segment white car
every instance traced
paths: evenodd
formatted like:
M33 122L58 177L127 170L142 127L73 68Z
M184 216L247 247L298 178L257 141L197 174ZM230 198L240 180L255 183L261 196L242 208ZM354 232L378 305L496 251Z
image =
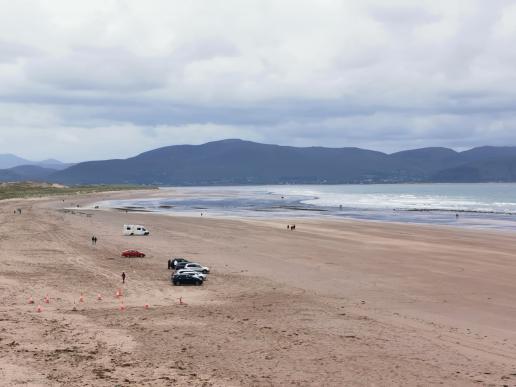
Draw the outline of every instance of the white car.
M177 275L185 274L189 274L193 275L202 279L203 281L207 279L207 275L201 272L190 270L192 269L179 269L181 270L177 270L174 274L179 274Z
M135 225L127 224L123 226L123 235L129 236L138 235L142 236L146 236L150 234L150 231L143 226L141 225Z
M190 271L194 271L206 274L210 272L210 269L207 267L205 267L197 263L187 263L184 267L183 269L187 269Z

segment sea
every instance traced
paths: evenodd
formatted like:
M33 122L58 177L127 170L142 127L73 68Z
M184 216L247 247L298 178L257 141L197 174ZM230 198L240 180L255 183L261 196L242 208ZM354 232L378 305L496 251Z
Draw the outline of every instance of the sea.
M444 225L450 226L485 229L516 231L516 183L480 183L478 184L385 184L363 185L295 185L200 187L162 187L157 197L126 200L113 200L95 204L99 206L137 211L181 215L219 217L228 217L337 218L342 218L375 221Z

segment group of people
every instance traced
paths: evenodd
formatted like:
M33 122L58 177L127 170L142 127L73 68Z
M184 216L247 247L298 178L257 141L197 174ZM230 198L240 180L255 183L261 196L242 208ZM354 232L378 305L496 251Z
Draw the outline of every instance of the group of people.
M96 245L98 239L94 234L91 239L92 243L92 245ZM125 272L122 272L121 276L122 280L122 283L125 284L126 274ZM169 261L170 263L170 260Z
M295 230L296 226L297 225L287 225L287 229L290 230Z

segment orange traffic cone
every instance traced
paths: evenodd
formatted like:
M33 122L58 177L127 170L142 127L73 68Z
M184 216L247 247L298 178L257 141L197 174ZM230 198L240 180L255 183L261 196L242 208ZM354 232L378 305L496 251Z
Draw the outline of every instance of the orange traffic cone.
M32 296L30 296L28 302L28 304L34 304L34 301Z
M102 297L100 293L97 295L97 300L100 300L98 301L102 300Z
M44 303L49 304L50 302L48 295L46 295L44 299Z
M42 307L39 305L38 304L36 311L39 313L43 312L42 311Z
M149 304L145 304L144 307L145 309L149 309Z
M82 292L81 295L79 299L79 302L83 303L84 302L84 298Z
M119 309L121 310L119 311L123 311L121 312L125 311L126 308L124 304L123 305L123 301L120 305Z
M122 292L119 288L116 292L115 296L118 298L122 296Z

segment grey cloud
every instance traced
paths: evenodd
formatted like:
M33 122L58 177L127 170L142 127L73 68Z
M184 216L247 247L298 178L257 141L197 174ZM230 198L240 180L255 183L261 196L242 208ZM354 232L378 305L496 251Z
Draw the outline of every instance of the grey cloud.
M369 13L378 21L385 24L389 27L400 32L409 30L417 26L420 26L424 24L437 22L441 19L440 15L425 9L413 3L409 5L395 5L384 3L380 6L376 5L369 8Z
M147 91L163 87L163 78L166 78L166 61L138 56L125 49L116 47L105 48L85 47L74 47L71 52L62 57L46 55L40 56L29 63L26 68L26 74L33 81L53 87L58 90L81 91L107 91L113 94L128 92L138 92Z
M220 57L233 57L238 55L240 51L231 41L223 38L216 38L212 37L210 38L206 38L184 43L184 44L175 49L171 59L185 63L193 62L194 61L209 60Z
M38 49L22 44L5 41L0 39L0 63L5 63L14 62L20 58L27 57L31 57L36 55L40 53Z
M57 0L51 3L40 3L37 14L7 5L0 21L0 151L15 151L16 144L39 143L49 137L48 153L37 157L123 157L149 148L177 143L200 142L229 136L292 145L358 146L392 151L417 146L435 145L462 148L485 144L516 144L516 75L513 45L516 29L511 30L511 1L423 1L416 3L403 0L354 2L276 1L229 1L223 10L209 1L201 8L188 2L158 1L149 6L138 2L87 2L78 13L59 12L70 5ZM6 20L20 17L34 23L31 35ZM120 152L115 156L105 142L120 140ZM86 148L70 152L70 143ZM505 28L500 33L502 18Z

